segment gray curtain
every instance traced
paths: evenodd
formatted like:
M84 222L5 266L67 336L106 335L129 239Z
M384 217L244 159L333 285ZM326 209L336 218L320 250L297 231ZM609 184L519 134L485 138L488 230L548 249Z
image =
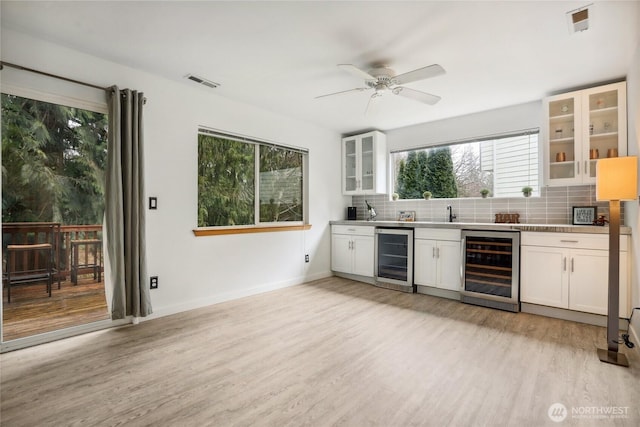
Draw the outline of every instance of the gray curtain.
M144 97L142 93L128 89L120 90L114 85L109 93L109 121L106 187L105 228L107 247L111 268L111 280L113 289L111 309L112 319L121 319L128 315L136 317L144 317L152 313L149 290L146 284L147 277L146 264L145 219L143 153L143 113Z

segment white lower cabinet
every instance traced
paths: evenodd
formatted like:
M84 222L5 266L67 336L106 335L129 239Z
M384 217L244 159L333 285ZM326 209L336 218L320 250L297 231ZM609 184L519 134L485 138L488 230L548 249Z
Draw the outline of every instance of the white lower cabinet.
M608 302L608 235L595 235L572 233L548 233L522 232L521 237L521 288L520 293L522 302L567 309L596 314L606 315ZM628 317L629 311L628 289L629 283L628 240L627 236L621 236L620 253L619 317Z
M331 267L333 271L369 277L374 277L374 227L364 226L354 226L332 225L332 244Z
M446 229L416 228L415 232L414 249L414 283L418 285L427 286L456 291L460 291L461 273L461 230Z

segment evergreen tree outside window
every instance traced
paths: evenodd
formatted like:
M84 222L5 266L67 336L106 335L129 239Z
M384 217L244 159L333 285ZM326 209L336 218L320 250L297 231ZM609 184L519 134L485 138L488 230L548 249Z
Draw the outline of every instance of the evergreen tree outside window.
M198 227L233 226L244 226L280 223L303 223L305 219L303 206L305 186L305 159L307 155L305 151L249 139L219 134L201 129L198 136Z
M2 212L3 222L59 222L65 225L102 224L104 209L104 172L107 156L107 135L108 123L106 114L3 93L1 101L2 107Z

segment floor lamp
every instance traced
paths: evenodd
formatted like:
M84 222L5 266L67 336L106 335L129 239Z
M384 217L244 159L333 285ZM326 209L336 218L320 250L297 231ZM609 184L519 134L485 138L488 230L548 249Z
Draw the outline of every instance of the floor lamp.
M629 157L617 157L598 160L596 167L596 200L601 201L609 201L610 219L609 217L608 298L607 339L607 349L597 349L598 357L603 362L629 367L629 363L625 355L618 352L619 330L619 291L620 223L620 202L624 200L634 200L638 197L637 184L637 157L631 156Z

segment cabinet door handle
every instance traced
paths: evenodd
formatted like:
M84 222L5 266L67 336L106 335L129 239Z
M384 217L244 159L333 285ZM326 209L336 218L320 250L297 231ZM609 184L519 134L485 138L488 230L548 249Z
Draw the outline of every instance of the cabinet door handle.
M440 248L437 248L436 250L437 256L438 259L440 256Z
M577 240L560 240L560 242L565 243L579 243L579 241Z
M349 241L349 249L352 249L353 243L353 241Z
M584 170L585 175L587 174L588 168L588 161L586 160L583 162L585 163Z
M581 174L580 173L580 164L577 160L576 162L577 166L577 175Z
M567 269L567 259L565 256L563 259L563 271L566 271Z
M575 272L574 271L574 259L572 256L571 261L571 273Z

